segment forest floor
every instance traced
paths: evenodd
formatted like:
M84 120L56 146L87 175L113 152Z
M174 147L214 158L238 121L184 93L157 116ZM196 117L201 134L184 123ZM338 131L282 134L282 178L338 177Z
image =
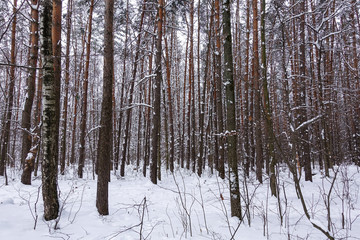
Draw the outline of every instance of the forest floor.
M96 196L96 180L92 180L92 173L89 167L81 180L71 170L63 176L59 176L60 217L56 220L47 222L43 219L43 203L41 193L41 177L34 178L31 187L21 184L19 171L8 170L9 185L5 186L5 179L0 176L0 239L118 239L122 240L145 239L159 240L166 239L220 239L251 240L272 239L276 240L289 239L326 239L325 235L312 226L311 222L306 218L300 201L297 197L292 177L284 166L279 168L279 198L271 197L268 178L260 185L252 175L244 182L241 176L240 184L244 222L230 216L228 181L220 179L206 170L203 177L198 179L197 175L185 170L176 170L175 175L162 171L162 179L157 185L153 185L148 178L145 178L132 167L128 165L125 179L112 174L112 179L109 185L109 205L110 215L100 217L95 206ZM336 239L360 239L360 172L358 167L345 165L332 169L330 178L323 177L320 171L316 172L313 183L301 180L301 186L312 221L331 234Z

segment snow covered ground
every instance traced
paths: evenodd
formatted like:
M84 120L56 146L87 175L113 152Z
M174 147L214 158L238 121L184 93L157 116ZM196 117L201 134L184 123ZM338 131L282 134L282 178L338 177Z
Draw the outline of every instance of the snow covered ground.
M58 178L61 208L61 217L56 221L45 222L42 217L43 209L40 178L33 180L33 185L27 186L20 183L19 173L13 170L9 171L9 186L4 185L5 179L0 176L0 239L119 239L123 240L144 239L162 240L169 239L239 239L259 240L264 239L327 239L322 233L313 227L304 214L300 201L297 197L291 176L285 168L280 168L279 187L281 195L279 199L270 196L269 183L267 178L261 186L252 175L245 183L241 178L240 188L242 195L242 208L245 216L242 222L230 216L228 182L206 172L200 179L195 174L182 170L177 170L174 176L163 170L162 179L158 185L154 185L131 167L127 167L126 178L119 178L113 174L109 189L110 216L99 216L95 207L96 193L96 181L92 179L91 171L84 175L86 179L78 179L72 172ZM302 189L312 221L327 231L330 219L330 232L337 239L360 239L360 202L359 198L360 178L359 168L352 166L341 166L336 176L333 170L330 178L324 178L318 171L313 183L301 181ZM330 218L327 210L330 204Z

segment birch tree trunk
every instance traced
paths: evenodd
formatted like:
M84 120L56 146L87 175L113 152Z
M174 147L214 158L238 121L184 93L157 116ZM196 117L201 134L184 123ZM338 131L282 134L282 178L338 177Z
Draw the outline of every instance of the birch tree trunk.
M55 82L53 57L52 40L52 22L53 4L51 0L43 0L43 10L41 16L42 20L41 30L41 39L42 41L41 52L43 60L43 99L42 103L43 107L43 116L42 139L43 152L42 171L42 187L44 206L44 216L45 220L52 220L58 217L59 206L57 188L57 145L56 136L58 135L56 107L56 101Z

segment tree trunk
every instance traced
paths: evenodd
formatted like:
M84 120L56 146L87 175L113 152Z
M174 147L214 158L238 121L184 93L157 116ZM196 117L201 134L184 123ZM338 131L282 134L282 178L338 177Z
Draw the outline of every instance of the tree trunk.
M220 23L220 0L215 0L215 34L216 40L215 63L215 68L216 94L216 105L217 127L217 135L219 147L219 152L218 169L220 178L225 179L225 161L224 146L223 133L224 129L223 110L223 105L222 101L223 95L222 85L223 85L222 81L221 68L221 36L220 32L221 28Z
M151 135L152 139L152 152L151 156L150 177L151 181L155 184L157 184L157 168L159 149L160 130L161 112L160 103L161 105L161 93L162 71L161 63L162 53L162 32L163 10L163 0L159 0L158 4L157 29L157 35L156 52L155 61L156 69L155 76L156 74L155 81L153 87L154 91L153 110L152 131Z
M14 0L13 12L14 16L12 24L11 39L11 53L10 60L11 64L10 71L10 82L8 85L7 94L8 94L7 98L5 116L5 120L2 131L3 131L2 136L2 141L0 165L0 177L5 175L6 179L6 184L7 186L6 167L8 154L10 133L13 103L15 83L15 71L16 57L15 53L16 29L17 19L16 15L17 9L17 0Z
M65 173L66 156L67 142L68 112L68 99L69 91L70 69L70 46L71 30L72 12L73 0L70 0L68 3L67 13L66 20L66 45L65 68L65 93L63 103L64 107L63 120L63 126L62 133L61 146L60 167L61 165L60 172L63 176Z
M173 172L174 170L174 165L175 145L175 135L174 130L173 109L173 104L171 86L171 61L167 39L165 36L165 44L166 64L166 69L167 89L167 96L169 109L168 110L169 121L170 139L170 152L169 161L170 171ZM171 30L171 37L170 41L172 45L173 35L173 30Z
M244 169L246 176L249 176L250 166L250 141L249 134L250 126L249 128L250 121L250 117L249 112L250 114L249 103L249 89L250 85L249 81L250 65L250 0L246 0L246 41L245 60L244 89L244 116L245 114L244 121L244 126L243 130L244 134L244 146L245 154L244 152L245 157L244 162Z
M236 116L235 107L234 81L233 78L233 64L232 47L231 24L230 4L230 0L224 0L223 5L223 34L225 39L224 46L224 82L226 94L226 107L227 123L226 127L227 131L227 157L229 164L229 178L230 194L231 212L231 216L235 216L240 219L242 218L240 201L239 182L238 171L237 148Z
M43 155L42 168L42 187L44 206L44 217L47 221L55 219L58 217L59 206L57 188L57 166L58 154L57 150L58 122L56 94L55 86L56 88L54 69L53 47L52 42L52 26L53 4L51 0L44 0L43 4L41 32L42 38L42 44L41 51L44 63L43 70L43 115L42 138Z
M37 65L39 42L38 25L38 19L39 21L38 12L38 0L32 0L31 11L31 17L32 19L30 29L30 57L28 61L28 65L32 68L29 69L27 81L27 97L25 101L25 105L22 114L22 120L21 125L23 130L21 160L24 165L24 170L20 181L24 184L29 185L31 184L31 173L33 169L34 165L34 159L27 160L27 156L30 150L32 142L32 133L30 132L31 124L31 116L32 108L35 92L36 69Z
M262 134L261 113L261 103L260 84L260 80L259 73L260 69L259 64L258 36L258 11L257 0L253 0L253 48L253 79L254 87L253 89L255 98L254 99L254 110L255 132L255 141L256 172L256 176L258 181L262 184L262 171L264 163L263 160Z
M300 18L300 47L299 58L300 62L299 73L300 77L298 87L299 85L299 96L297 96L299 110L297 116L297 124L299 125L307 121L306 95L306 53L305 30L305 16L303 13ZM309 127L305 126L299 129L299 135L302 139L299 147L299 156L301 161L304 165L305 175L305 181L312 181L311 164L310 154L309 137L308 128ZM305 12L305 1L300 2L300 13Z
M98 144L98 170L97 193L96 204L99 214L104 215L109 215L108 202L108 183L110 180L110 161L112 154L112 146L105 139L112 139L112 127L113 123L112 119L113 115L112 95L114 68L114 53L113 42L114 38L113 29L114 5L114 0L105 0L105 7L104 48L104 60L103 83L103 95L101 113L101 125Z
M271 106L268 87L267 74L267 57L266 53L265 24L266 9L265 0L261 0L261 41L262 55L263 89L265 112L265 132L267 144L266 146L267 150L267 167L269 163L269 167L267 169L270 173L270 187L272 196L277 196L276 177L275 169L276 163L275 155L274 142L275 137L273 127L272 108Z

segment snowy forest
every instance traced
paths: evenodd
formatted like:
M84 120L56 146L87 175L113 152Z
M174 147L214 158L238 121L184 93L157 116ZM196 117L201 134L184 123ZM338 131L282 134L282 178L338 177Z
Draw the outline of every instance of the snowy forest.
M0 214L0 239L123 239L127 240L192 239L274 239L360 239L360 2L356 0L80 0L0 0Z

